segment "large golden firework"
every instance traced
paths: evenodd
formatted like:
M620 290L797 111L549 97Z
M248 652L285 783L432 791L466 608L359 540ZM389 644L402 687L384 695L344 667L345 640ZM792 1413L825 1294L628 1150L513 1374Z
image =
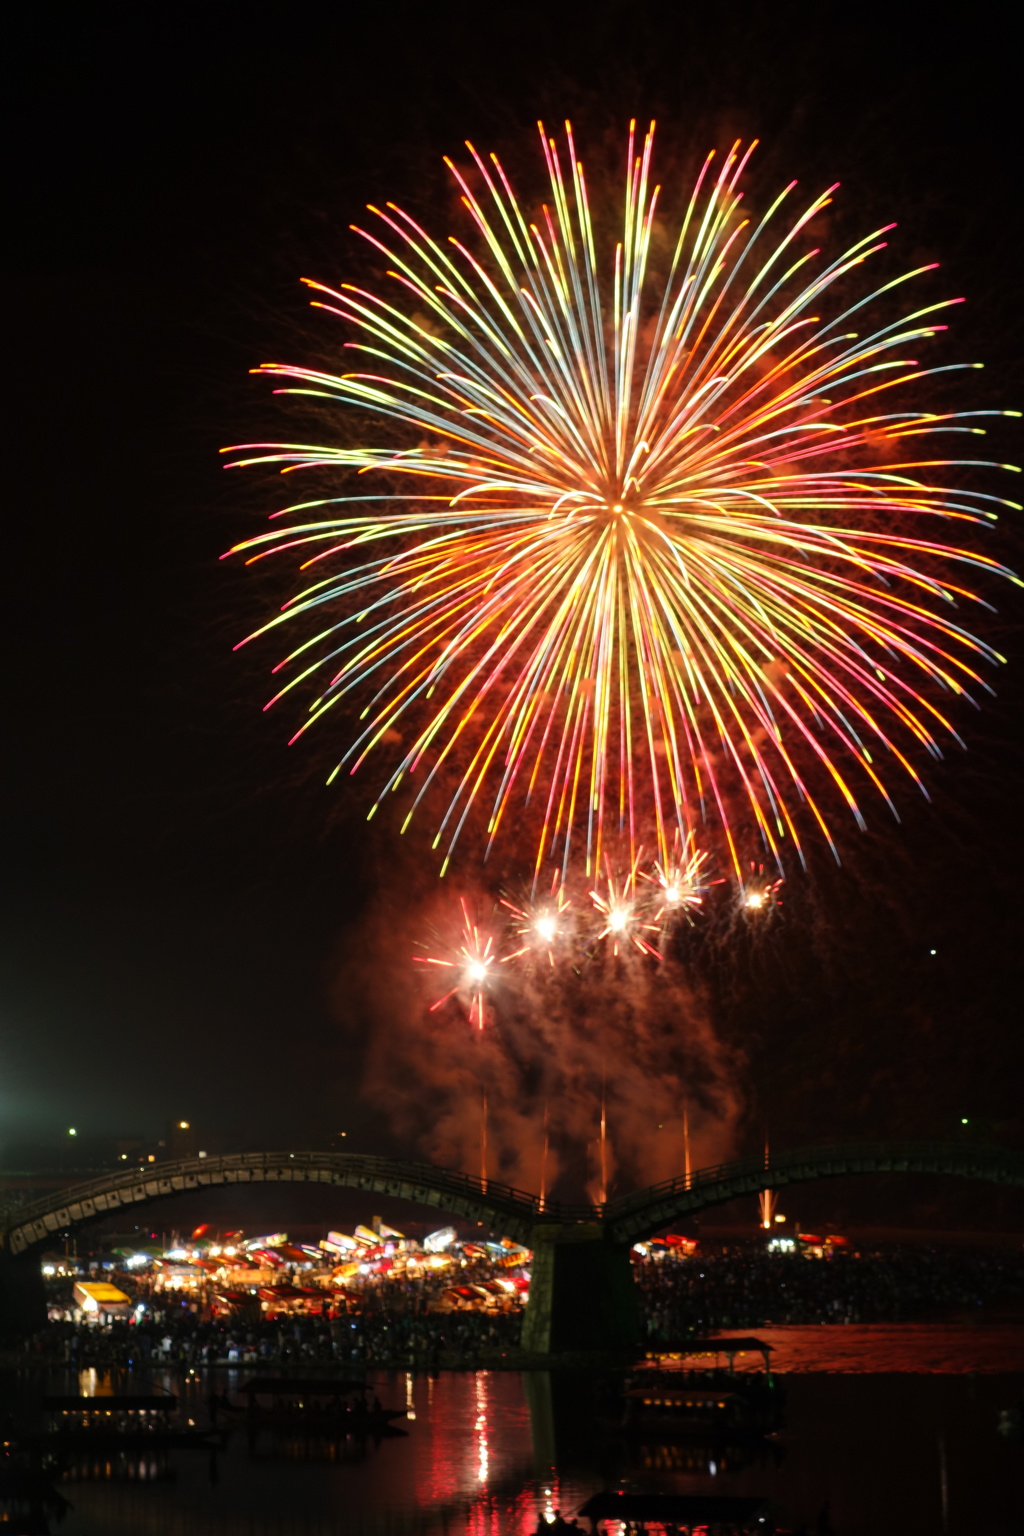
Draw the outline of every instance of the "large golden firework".
M405 445L248 444L234 460L336 471L338 491L285 509L286 524L237 546L251 559L297 551L310 583L258 632L307 624L280 668L288 679L272 703L303 687L314 694L298 736L347 699L360 720L335 771L357 769L384 743L391 755L378 799L413 776L412 814L434 784L446 804L435 836L447 862L474 806L485 809L488 844L527 801L532 863L567 866L577 848L588 876L620 842L631 865L646 840L663 866L703 821L718 823L738 875L746 866L732 827L741 806L776 861L786 838L799 850L801 802L832 845L828 782L859 822L866 784L886 800L894 767L920 783L914 752L935 753L953 725L942 703L979 684L978 661L1000 658L962 625L963 569L1010 574L984 554L942 541L951 524L984 525L1005 502L973 487L978 459L935 455L937 434L978 434L985 411L932 413L919 404L938 368L916 359L942 329L946 299L893 319L883 297L927 267L852 293L859 268L886 245L887 225L830 260L810 245L809 227L836 190L830 188L789 221L792 182L758 220L745 215L739 184L754 145L704 163L674 239L667 240L651 171L654 127L638 146L630 129L622 233L605 254L596 233L583 169L568 125L563 149L541 129L551 199L531 223L497 160L470 149L472 170L451 166L472 230L440 243L393 203L374 210L377 232L361 231L388 268L384 290L313 284L319 306L342 319L349 372L270 363L260 369L295 391L400 424Z

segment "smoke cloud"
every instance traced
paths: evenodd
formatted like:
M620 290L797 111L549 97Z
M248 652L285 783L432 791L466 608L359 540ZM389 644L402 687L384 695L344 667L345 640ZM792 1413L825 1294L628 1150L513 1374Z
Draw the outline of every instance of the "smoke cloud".
M338 1013L367 1040L362 1093L387 1116L395 1132L433 1162L569 1201L618 1193L682 1173L688 1152L693 1169L728 1158L742 1106L736 1082L740 1063L716 1035L705 994L678 958L670 954L660 961L629 947L617 957L599 948L592 958L566 957L553 966L541 955L494 966L480 1026L458 970L412 963L433 935L435 954L455 953L462 922L460 896L482 929L498 934L503 926L493 894L481 888L452 890L406 869L401 890L381 890L344 958L335 991Z

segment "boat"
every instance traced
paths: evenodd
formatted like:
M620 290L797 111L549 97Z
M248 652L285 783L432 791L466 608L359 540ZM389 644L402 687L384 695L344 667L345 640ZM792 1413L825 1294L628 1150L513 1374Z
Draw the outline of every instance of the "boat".
M769 1370L769 1346L754 1338L720 1339L696 1340L690 1347L669 1357L673 1363L666 1368L661 1362L640 1368L629 1377L623 1396L622 1429L630 1435L653 1439L700 1439L723 1445L747 1438L768 1436L778 1431L783 1423L784 1392ZM760 1352L765 1363L764 1371L737 1372L733 1368L736 1354ZM696 1364L709 1358L715 1359L714 1367ZM723 1368L719 1362L725 1353L729 1364Z
M171 1421L178 1408L178 1399L172 1395L113 1394L96 1396L64 1395L43 1397L40 1405L49 1422L45 1430L18 1435L18 1447L28 1450L67 1453L123 1452L132 1453L170 1449L216 1449L220 1444L220 1439L192 1424L180 1425Z
M723 1384L718 1386L668 1385L653 1382L626 1390L622 1426L627 1431L654 1432L688 1438L704 1438L724 1442L733 1437L765 1434L773 1425L771 1418L748 1393L731 1390Z
M148 1483L172 1480L175 1474L168 1452L182 1449L216 1451L223 1446L223 1438L195 1428L194 1424L178 1425L173 1420L178 1400L169 1396L148 1398L138 1394L47 1397L39 1404L46 1421L44 1427L16 1429L7 1441L6 1460L0 1480L0 1529L29 1533L47 1533L51 1516L59 1520L71 1507L55 1485L99 1481L137 1481L143 1476Z
M396 1421L406 1418L407 1409L387 1409L375 1399L371 1404L366 1397L368 1389L364 1382L325 1379L277 1378L254 1378L240 1389L247 1399L246 1424L251 1429L269 1427L293 1430L297 1428L333 1435L372 1436L406 1433L397 1426Z

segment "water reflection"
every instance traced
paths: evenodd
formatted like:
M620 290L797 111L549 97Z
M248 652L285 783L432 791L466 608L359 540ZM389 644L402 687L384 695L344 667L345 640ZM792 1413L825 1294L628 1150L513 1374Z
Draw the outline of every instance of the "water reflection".
M10 1497L14 1484L0 1482L0 1528L66 1536L372 1536L528 1536L559 1510L568 1515L600 1490L765 1496L779 1502L792 1526L813 1524L827 1501L837 1531L976 1533L1008 1536L1018 1512L1019 1438L1000 1432L1001 1415L1021 1398L1020 1377L871 1376L790 1376L786 1426L779 1438L743 1437L715 1442L621 1433L613 1405L622 1380L587 1372L469 1372L431 1375L377 1373L370 1385L385 1405L407 1408L404 1438L358 1437L298 1426L253 1435L242 1425L217 1435L216 1449L97 1454L21 1463L38 1481L19 1502ZM94 1372L59 1378L12 1374L1 1384L6 1430L46 1430L37 1406L44 1392L90 1391L100 1402L115 1391L173 1392L182 1400L182 1416L206 1433L206 1398L213 1388L242 1403L240 1372L180 1381L168 1371L144 1383Z
M477 1438L478 1481L486 1485L489 1480L490 1465L488 1442L487 1393L488 1372L480 1371L476 1373L475 1388L477 1414L474 1427Z

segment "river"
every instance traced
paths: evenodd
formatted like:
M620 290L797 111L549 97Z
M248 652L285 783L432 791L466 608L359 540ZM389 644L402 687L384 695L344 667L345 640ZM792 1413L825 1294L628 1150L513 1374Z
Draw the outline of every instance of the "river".
M293 1434L250 1440L244 1429L233 1430L223 1452L183 1450L116 1469L101 1457L59 1484L72 1508L50 1528L61 1536L395 1536L437 1532L450 1536L527 1536L558 1507L567 1515L599 1489L760 1495L778 1502L780 1524L813 1529L825 1509L836 1536L942 1533L946 1536L1018 1536L1024 1528L1024 1444L999 1429L1001 1411L1020 1403L1024 1389L1024 1326L880 1325L761 1329L788 1394L785 1429L749 1456L686 1445L630 1443L603 1427L594 1409L598 1378L587 1373L487 1371L422 1374L377 1371L370 1381L386 1406L408 1406L407 1434L364 1444L313 1442ZM7 1423L29 1414L43 1391L110 1391L102 1373L42 1377L7 1370L0 1385ZM175 1391L196 1423L205 1426L212 1373L186 1378L157 1371L131 1389ZM216 1372L216 1387L233 1397L252 1371Z

